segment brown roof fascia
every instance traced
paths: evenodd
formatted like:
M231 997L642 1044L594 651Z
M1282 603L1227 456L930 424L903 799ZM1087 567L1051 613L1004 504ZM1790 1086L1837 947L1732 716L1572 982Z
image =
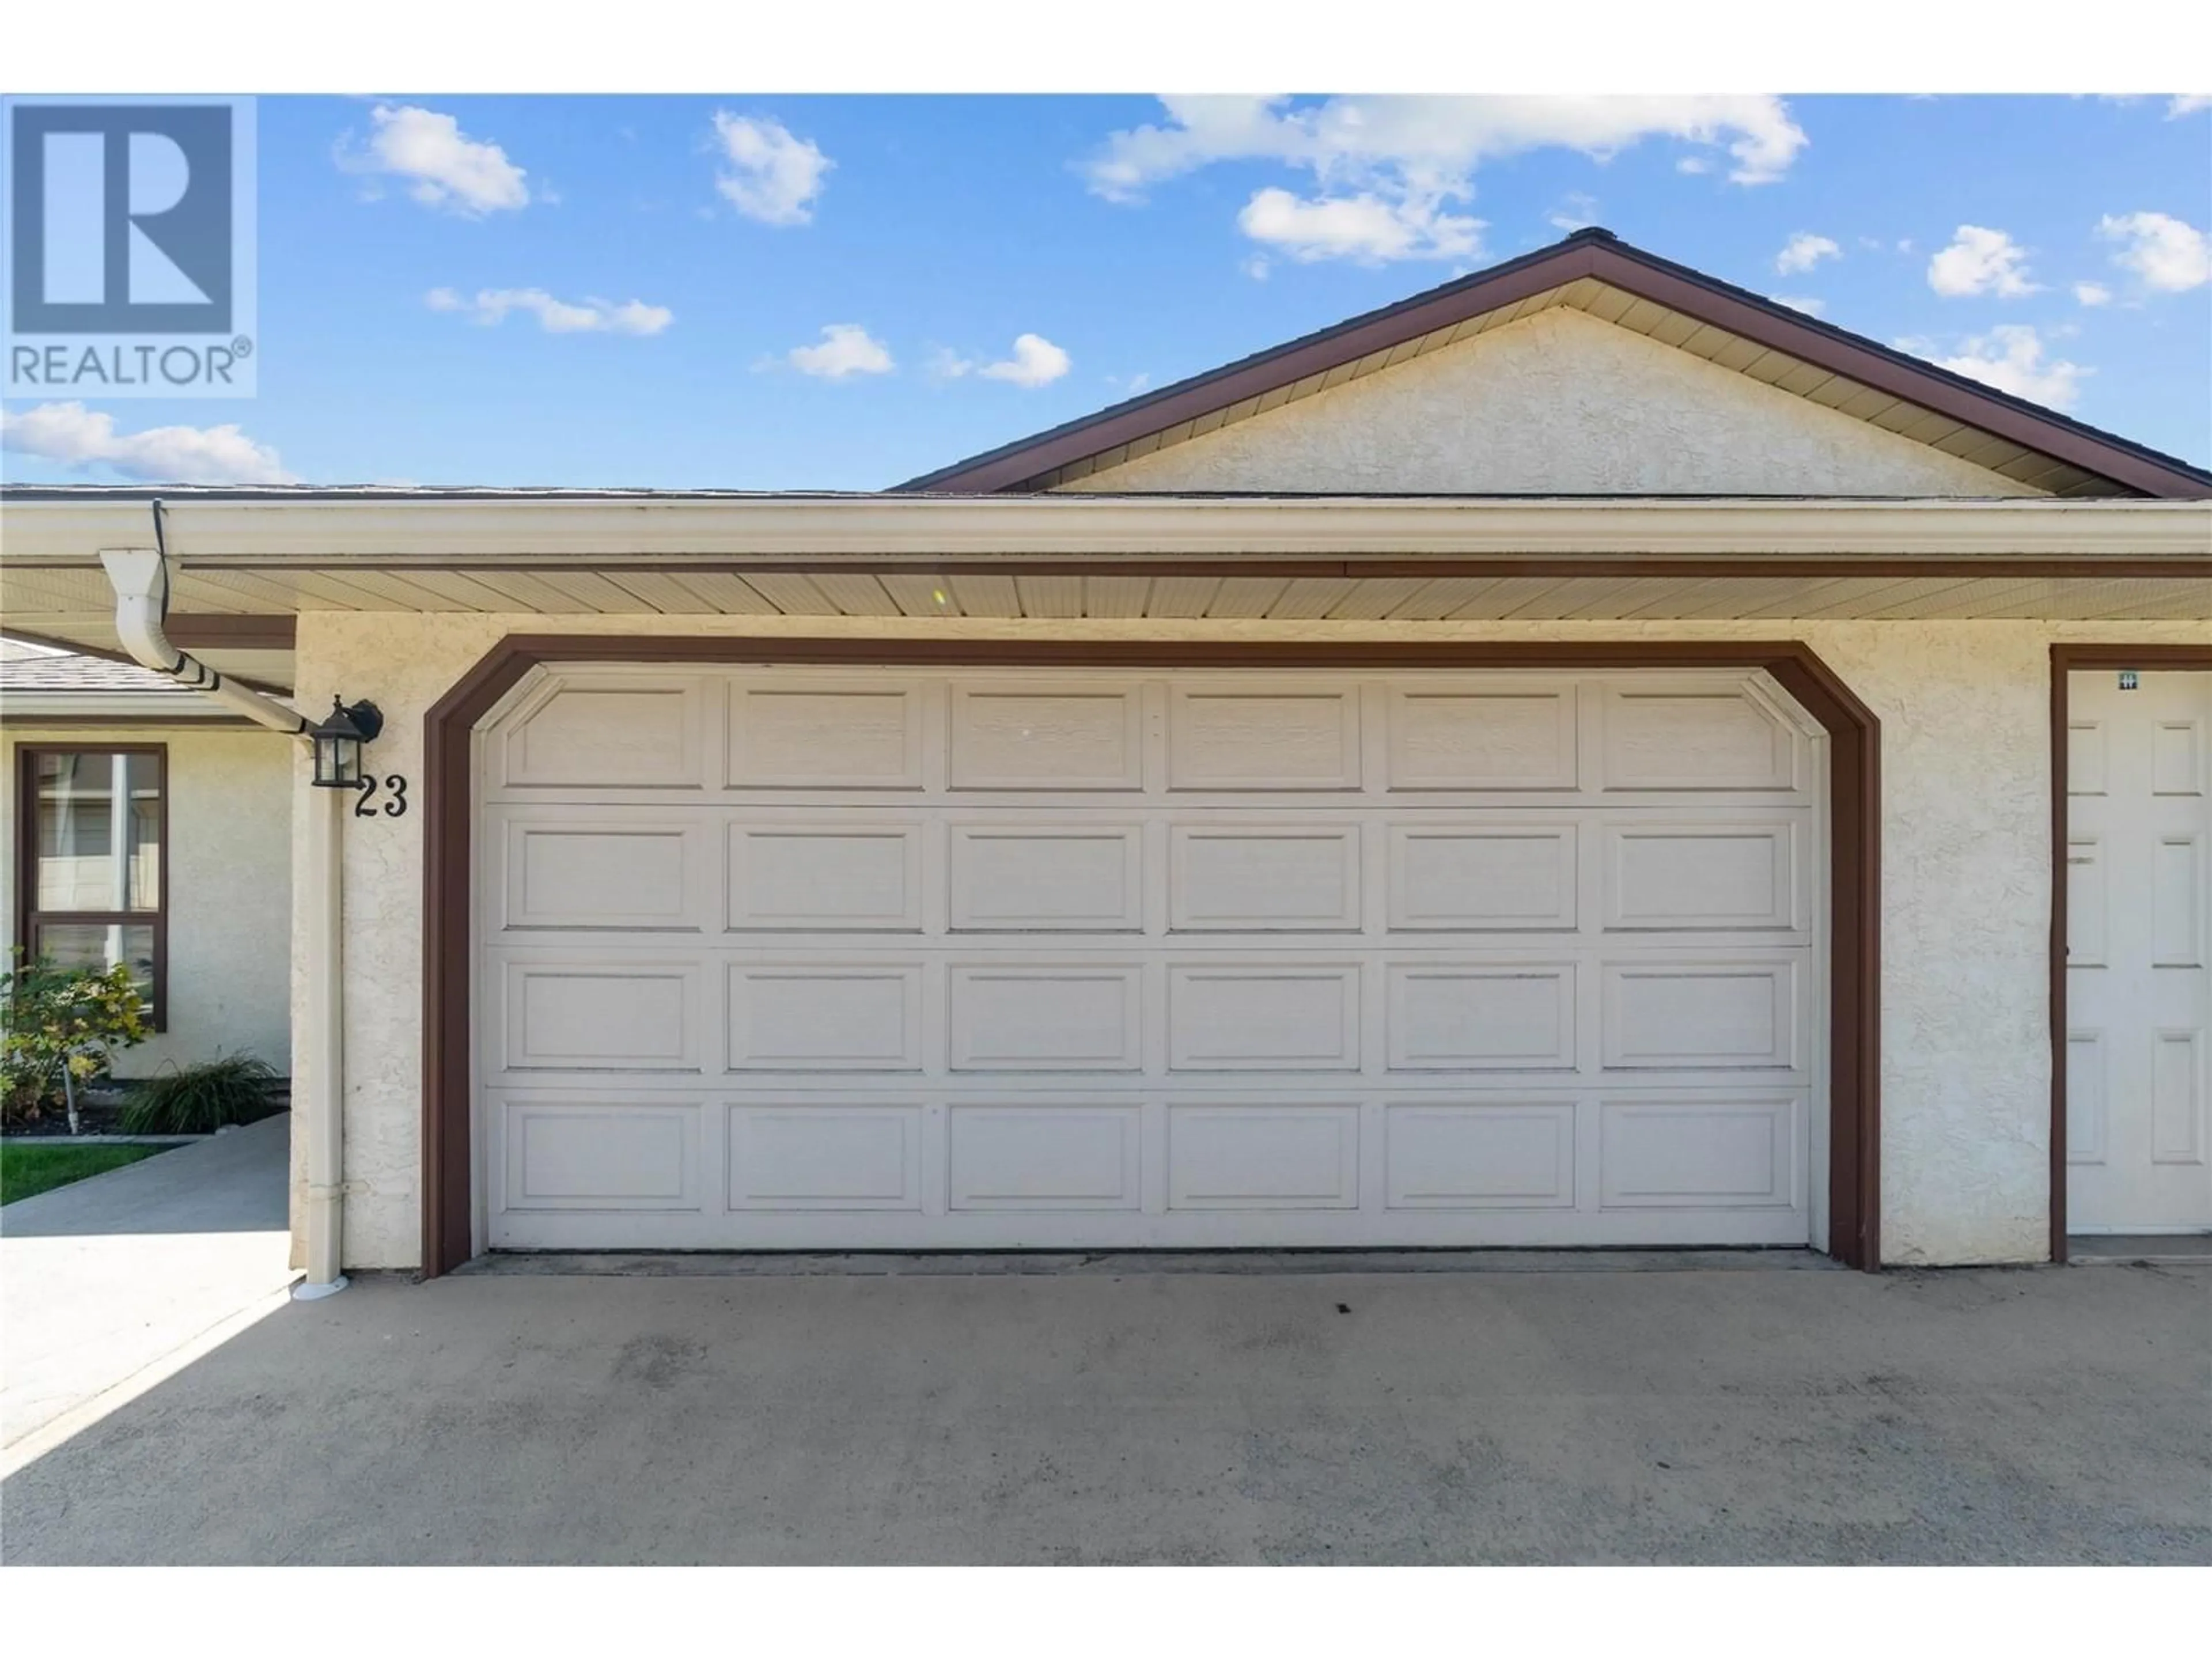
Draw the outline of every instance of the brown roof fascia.
M2185 467L2133 453L2070 422L2057 422L2023 403L1995 396L1972 382L1858 340L1841 331L1810 325L1765 302L1741 298L1705 278L1674 271L1617 247L1593 248L1597 279L1743 337L2153 495L2184 499L2212 497L2212 480Z
M164 620L164 631L172 642L185 649L242 649L283 651L295 648L298 618L295 614L244 614L171 611Z
M1609 233L1591 229L1492 270L1133 401L897 485L896 492L988 493L1022 489L1046 473L1320 373L1588 276L2155 497L2212 499L2212 475L2060 416L1621 243Z

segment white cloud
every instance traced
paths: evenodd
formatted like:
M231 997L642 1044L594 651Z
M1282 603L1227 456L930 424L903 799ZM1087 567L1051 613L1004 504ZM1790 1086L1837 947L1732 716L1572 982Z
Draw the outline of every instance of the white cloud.
M1240 268L1245 275L1255 281L1267 281L1271 274L1272 264L1265 254L1254 254L1241 263Z
M790 364L805 374L839 380L854 374L889 374L896 368L892 356L884 343L872 337L860 324L844 323L825 325L821 331L824 338L819 345L796 347L787 355Z
M1302 258L1471 258L1480 223L1445 209L1472 198L1474 173L1482 162L1554 146L1604 159L1653 137L1727 149L1735 183L1767 183L1783 176L1807 141L1781 100L1769 95L1343 97L1300 103L1278 96L1180 96L1164 99L1164 121L1114 133L1082 167L1092 191L1114 201L1139 201L1152 185L1223 161L1270 161L1312 174L1310 191L1264 188L1251 198L1239 218L1247 234Z
M1596 216L1599 204L1595 198L1583 192L1570 192L1565 198L1563 205L1553 210L1548 217L1548 222L1553 228L1570 233L1592 226L1598 222Z
M353 173L393 175L410 181L407 193L422 204L475 217L491 211L520 210L532 199L525 169L511 162L500 145L468 137L453 117L417 106L379 105L371 111L373 128L363 150L354 152L342 137L337 152L338 165Z
M2150 289L2164 292L2184 292L2212 281L2212 238L2183 221L2161 213L2139 212L2124 216L2106 216L2099 222L2098 235L2129 245L2114 256L2113 263L2133 272Z
M1689 175L1701 175L1710 172L1711 164L1708 158L1698 155L1688 155L1678 159L1675 164L1677 172Z
M1774 262L1776 272L1785 275L1810 270L1823 258L1841 258L1842 251L1838 244L1831 238L1806 232L1800 232L1792 235Z
M207 483L291 483L298 480L283 466L275 449L248 438L236 423L208 427L170 426L131 434L117 433L112 416L88 410L81 402L47 403L20 413L0 412L0 449L80 468L105 467L125 477L146 482Z
M543 331L553 333L601 331L637 336L659 334L673 322L673 311L634 300L618 304L593 297L578 304L561 301L542 289L479 290L472 296L462 296L451 288L439 288L426 295L426 304L434 311L465 313L479 325L496 325L511 312L518 311L536 316Z
M1816 297L1777 294L1767 296L1774 302L1809 315L1819 316L1824 312L1826 301Z
M1959 355L1937 359L1939 366L2032 402L2062 410L2070 407L2077 398L2081 381L2095 371L2065 360L2044 362L2045 343L2033 326L2005 324L1993 328L1989 334L1964 340Z
M1954 241L1932 257L1927 272L1929 284L1938 295L1953 297L1992 294L2001 298L2017 297L2039 291L2039 286L2029 280L2026 251L2002 231L1964 223L1957 228Z
M1443 195L1389 200L1371 192L1353 196L1301 198L1278 186L1258 190L1239 215L1238 224L1247 235L1300 262L1345 257L1366 264L1413 258L1474 258L1480 252L1480 234L1486 222L1443 211Z
M1006 360L984 363L963 356L948 347L935 348L924 368L932 378L948 380L963 378L972 374L1028 387L1042 386L1065 376L1073 366L1068 353L1039 335L1026 332L1018 337Z
M2081 306L2092 307L2101 307L2109 303L2112 297L2111 289L2101 283L2084 281L2073 285L2074 296Z
M774 118L741 117L718 111L714 118L714 131L728 169L717 173L716 188L741 214L768 224L785 226L811 223L814 201L822 191L826 174L836 166L811 141L796 137Z
M2169 101L2166 115L2166 119L2176 119L2212 107L2212 94L2184 94L2172 97Z
M1340 97L1297 108L1284 97L1215 95L1164 98L1168 123L1114 133L1088 168L1093 190L1116 200L1136 197L1151 183L1225 160L1273 160L1312 170L1326 182L1395 171L1416 187L1459 179L1482 161L1555 145L1606 158L1650 137L1668 137L1705 145L1727 143L1737 183L1765 183L1781 177L1808 141L1779 98L1758 94L1662 96L1435 96Z
M1010 358L985 365L976 372L983 378L1002 380L1027 388L1043 386L1067 374L1073 363L1068 352L1036 333L1025 332L1016 337Z

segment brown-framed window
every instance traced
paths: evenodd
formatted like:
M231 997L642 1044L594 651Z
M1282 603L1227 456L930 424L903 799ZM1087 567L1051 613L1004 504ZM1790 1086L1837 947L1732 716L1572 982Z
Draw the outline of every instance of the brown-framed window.
M143 988L157 1030L165 1025L168 896L167 754L162 744L64 745L19 745L15 942L29 959L49 958L62 965L104 969L127 963Z

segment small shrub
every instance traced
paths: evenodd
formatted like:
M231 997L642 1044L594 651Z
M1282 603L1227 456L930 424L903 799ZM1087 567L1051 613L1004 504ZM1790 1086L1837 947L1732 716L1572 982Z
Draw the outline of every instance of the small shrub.
M134 1046L151 1034L147 1011L127 965L103 972L20 961L0 979L0 1114L9 1123L35 1121L57 1103L69 1105L74 1130L76 1090L106 1073L114 1050Z
M247 1123L272 1114L270 1085L278 1078L274 1067L258 1056L241 1053L187 1066L169 1066L153 1077L133 1083L120 1118L125 1133L137 1134L185 1134L210 1133L227 1125Z

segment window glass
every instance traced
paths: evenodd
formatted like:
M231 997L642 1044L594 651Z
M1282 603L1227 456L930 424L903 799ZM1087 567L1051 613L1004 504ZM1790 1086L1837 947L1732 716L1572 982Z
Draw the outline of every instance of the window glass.
M40 912L152 913L161 905L161 806L157 756L92 751L36 756L37 866L34 903Z
M64 968L103 970L125 964L141 986L158 1030L164 1018L166 965L161 960L165 903L163 768L161 752L26 749L21 776L25 820L18 872L26 899L20 945L32 959L47 959Z
M149 923L107 924L44 921L35 927L34 954L66 969L88 969L104 972L120 963L130 965L135 980L150 994L153 975L155 930Z

